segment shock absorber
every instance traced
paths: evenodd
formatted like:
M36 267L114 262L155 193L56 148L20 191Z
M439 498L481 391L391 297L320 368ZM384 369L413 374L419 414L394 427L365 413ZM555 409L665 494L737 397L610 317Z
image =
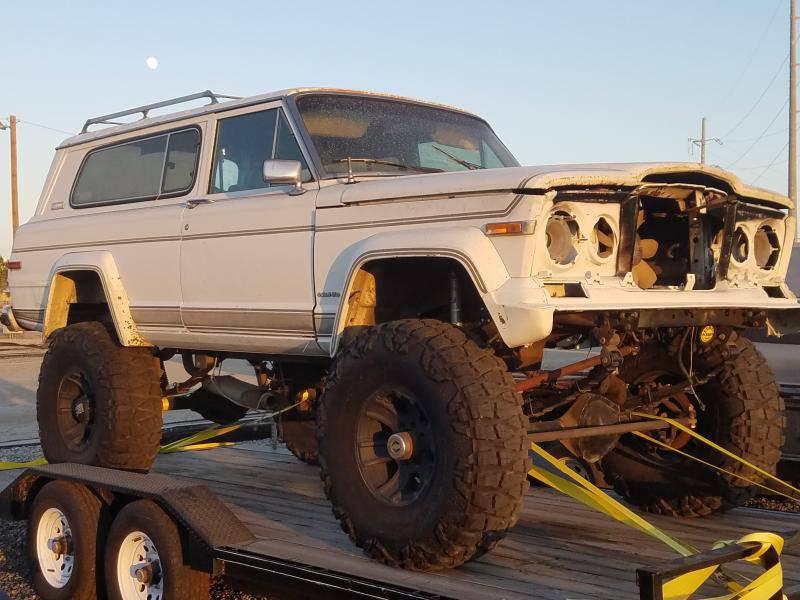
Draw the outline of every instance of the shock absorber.
M450 274L450 320L452 325L460 325L461 323L462 316L460 285L456 269L451 269Z

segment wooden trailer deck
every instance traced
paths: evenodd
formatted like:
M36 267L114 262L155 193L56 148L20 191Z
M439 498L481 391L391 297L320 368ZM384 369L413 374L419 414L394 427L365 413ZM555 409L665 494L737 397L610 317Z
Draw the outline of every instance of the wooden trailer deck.
M595 599L639 599L635 578L636 567L662 564L676 556L659 542L607 518L554 491L535 487L529 491L521 518L515 530L492 552L455 570L435 574L409 572L386 567L367 558L349 540L336 523L323 492L317 468L300 463L283 448L274 450L268 445L247 445L243 447L160 455L155 471L204 483L217 493L251 529L258 539L241 549L418 590L464 600L496 598ZM700 549L709 549L716 540L736 539L746 533L758 531L784 532L800 528L798 514L738 508L724 516L710 519L675 520L670 518L648 517L654 524ZM800 547L785 550L782 562L787 589L800 585ZM709 587L703 589L713 595L724 590Z

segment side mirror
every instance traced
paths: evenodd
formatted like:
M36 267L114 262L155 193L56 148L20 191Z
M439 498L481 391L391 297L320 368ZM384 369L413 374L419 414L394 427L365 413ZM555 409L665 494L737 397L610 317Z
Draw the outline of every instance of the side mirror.
M306 192L302 187L302 166L300 161L294 160L265 160L263 164L263 178L266 183L277 185L291 185L295 188L289 193L293 195Z

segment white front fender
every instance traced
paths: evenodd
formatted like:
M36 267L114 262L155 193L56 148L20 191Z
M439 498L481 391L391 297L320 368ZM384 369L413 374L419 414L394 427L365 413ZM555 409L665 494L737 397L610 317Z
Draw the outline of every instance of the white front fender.
M479 228L471 226L458 227L433 227L408 231L392 231L374 234L344 249L333 261L322 284L318 286L318 310L323 316L336 314L330 346L331 354L335 353L337 343L347 321L348 299L352 291L356 273L365 264L375 260L405 257L436 257L452 259L460 263L470 277L506 344L513 347L541 339L548 334L552 325L552 309L535 318L522 317L517 306L504 306L502 289L506 289L511 281L508 271L495 247Z

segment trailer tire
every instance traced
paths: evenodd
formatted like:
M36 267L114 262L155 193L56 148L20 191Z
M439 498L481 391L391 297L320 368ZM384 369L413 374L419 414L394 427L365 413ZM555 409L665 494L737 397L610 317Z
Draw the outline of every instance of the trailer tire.
M383 323L361 333L337 353L320 402L317 433L320 446L321 478L337 519L350 538L373 558L390 565L415 570L437 570L455 567L493 548L516 523L527 484L527 435L521 400L505 364L491 350L480 347L455 326L433 320L403 320ZM390 443L394 452L411 452L396 459L387 459ZM368 446L358 442L369 432Z
M185 564L184 550L179 530L173 520L152 500L143 499L132 502L122 509L113 521L106 546L105 559L105 576L109 600L129 600L140 597L131 593L137 588L152 593L163 600L208 600L210 593L210 577L208 573L197 571ZM144 576L150 578L143 583L133 578L132 571L139 565L143 566Z
M162 423L161 383L162 373L159 359L148 349L123 347L117 343L104 325L98 322L81 322L60 330L53 335L41 366L37 396L37 416L44 455L50 463L71 462L126 470L147 472L159 451Z
M43 600L94 600L98 597L97 582L102 580L103 541L108 531L110 517L107 509L96 495L83 485L58 479L44 485L34 499L28 521L27 543L28 547L28 560L35 590ZM49 550L47 543L62 536L69 538L58 542L63 544L64 554L57 556Z
M706 407L705 411L698 410L698 432L740 457L770 473L775 473L784 441L785 418L783 401L771 370L764 357L751 342L732 331L726 342L714 344L695 355L695 365L699 368L721 366L719 374L703 386L696 388ZM631 503L651 513L683 517L709 516L742 505L755 495L759 489L736 477L720 474L707 467L678 456L659 456L621 445L604 460L605 475L618 493ZM676 359L661 347L645 347L639 355L627 360L620 370L620 377L629 382L655 365L679 375ZM706 446L693 443L684 450L698 457L756 482L762 482L764 477L740 463Z

